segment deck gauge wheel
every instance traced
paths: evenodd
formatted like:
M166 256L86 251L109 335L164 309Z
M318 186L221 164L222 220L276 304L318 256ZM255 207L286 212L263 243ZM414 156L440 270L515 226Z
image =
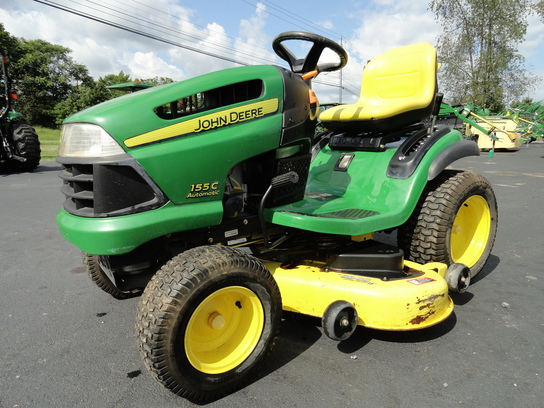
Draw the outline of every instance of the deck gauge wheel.
M357 327L358 321L358 315L354 306L350 302L340 300L334 302L328 306L323 315L322 320L322 326L326 336L333 340L339 341L348 339L354 332Z

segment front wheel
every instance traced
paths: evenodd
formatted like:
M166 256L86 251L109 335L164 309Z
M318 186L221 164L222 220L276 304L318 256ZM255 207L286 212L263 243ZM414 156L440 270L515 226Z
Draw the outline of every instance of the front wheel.
M167 389L194 402L214 400L240 388L269 352L279 328L282 310L280 292L270 272L255 258L232 248L219 246L205 246L191 249L173 258L155 274L145 289L139 304L136 324L141 354L148 369Z
M404 250L406 259L419 263L442 262L448 265L456 263L464 264L470 268L472 279L481 271L490 255L494 242L497 229L498 213L495 194L488 180L484 177L469 171L445 170L435 179L428 183L416 208L408 221L398 229L398 245Z
M84 268L87 274L91 279L93 283L97 285L102 290L117 299L128 299L140 295L141 290L124 291L117 288L108 276L99 261L100 256L86 253L82 253L83 263Z

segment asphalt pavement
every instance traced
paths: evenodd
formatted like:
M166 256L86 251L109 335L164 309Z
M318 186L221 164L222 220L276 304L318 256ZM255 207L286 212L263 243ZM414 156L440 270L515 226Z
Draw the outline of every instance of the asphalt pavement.
M497 152L460 160L452 167L473 170L489 178L496 192L499 208L499 228L491 259L466 294L455 297L455 312L447 321L429 329L412 332L382 332L359 327L350 339L337 343L323 335L318 319L297 315L286 315L276 347L259 375L244 389L207 405L211 407L411 407L514 407L535 408L544 406L544 268L542 263L544 216L544 144L532 144L515 152ZM84 273L79 249L61 238L54 217L62 204L60 168L56 162L43 162L34 173L0 174L0 408L31 407L47 408L104 407L190 407L195 405L168 392L148 374L139 357L134 326L138 299L117 300L98 289Z

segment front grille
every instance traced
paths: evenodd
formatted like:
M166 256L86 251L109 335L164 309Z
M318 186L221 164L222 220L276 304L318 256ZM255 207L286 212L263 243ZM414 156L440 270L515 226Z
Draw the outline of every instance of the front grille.
M141 168L133 158L127 158L120 161L110 162L99 160L93 163L87 163L67 158L58 158L57 161L63 165L63 169L58 176L64 181L61 191L65 196L64 209L71 214L86 217L104 217L130 214L156 208L165 203L165 196Z
M94 183L92 165L82 164L64 164L63 169L59 175L64 182L61 191L66 197L64 208L71 213L90 217L94 216L94 198L93 189Z

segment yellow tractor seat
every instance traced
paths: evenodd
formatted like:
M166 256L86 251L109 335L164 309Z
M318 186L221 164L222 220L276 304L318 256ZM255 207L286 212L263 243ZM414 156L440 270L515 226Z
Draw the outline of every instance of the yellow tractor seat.
M369 132L386 132L396 130L421 121L429 117L432 111L437 90L436 71L437 73L436 50L430 43L424 42L390 50L371 60L364 69L362 80L362 87L359 100L354 104L342 105L323 111L319 118L326 129L336 131L347 131L360 133Z

